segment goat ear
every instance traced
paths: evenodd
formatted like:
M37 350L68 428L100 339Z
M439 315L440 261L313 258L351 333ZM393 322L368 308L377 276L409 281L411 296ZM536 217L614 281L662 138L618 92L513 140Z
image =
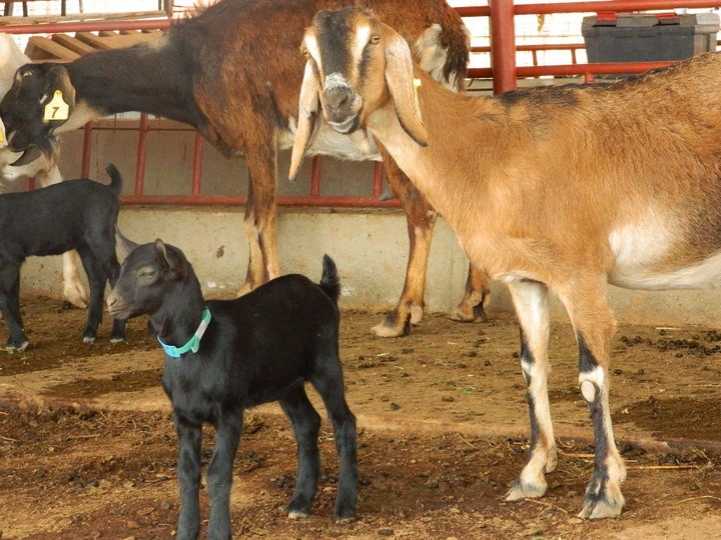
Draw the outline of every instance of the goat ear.
M155 248L157 262L161 265L161 267L172 275L174 279L179 279L183 274L183 266L182 261L177 254L170 250L169 251L161 239L156 239L154 244Z
M166 247L162 240L158 238L155 240L154 245L156 257L157 262L166 270L170 270L171 264L168 258L168 255Z
M289 180L294 180L298 172L304 154L314 134L315 129L318 116L320 85L310 61L306 64L300 92L300 96L298 122L297 132L292 150L291 163L289 174Z
M74 109L76 101L75 89L70 80L69 74L67 70L64 66L58 64L51 67L48 71L44 89L47 100L45 104L45 113L44 120L48 122L55 128L60 126L65 123ZM48 111L48 107L51 102L57 102L60 106L58 115Z
M15 167L20 167L31 163L42 156L44 154L38 146L31 146L31 147L23 151L22 155L15 161L9 165Z
M413 65L410 50L406 41L389 27L383 24L383 32L386 43L386 64L385 77L387 85L395 104L396 114L401 125L408 135L419 145L423 147L427 146L428 140L428 133L420 118L413 78Z

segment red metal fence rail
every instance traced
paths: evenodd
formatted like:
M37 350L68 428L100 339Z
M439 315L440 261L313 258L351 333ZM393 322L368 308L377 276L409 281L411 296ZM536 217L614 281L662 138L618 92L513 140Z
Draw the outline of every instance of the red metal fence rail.
M499 93L516 88L516 79L546 76L583 76L587 83L599 74L638 73L670 64L667 62L577 64L574 51L584 46L579 44L515 46L515 16L536 14L644 11L684 8L711 8L721 6L721 0L608 0L584 2L542 3L515 5L512 0L489 0L491 6L473 6L456 8L462 17L490 17L491 47L474 47L473 52L491 52L491 68L470 68L468 74L470 78L492 79L494 93ZM187 195L173 195L151 196L144 193L144 184L148 133L161 128L152 126L146 114L142 114L137 127L131 128L138 131L136 175L134 193L123 198L124 204L233 205L244 204L247 198L241 196L203 195L201 174L203 157L202 138L196 133L195 137L191 193ZM383 187L382 166L378 163L374 169L372 197L329 197L320 195L321 161L318 157L313 159L310 194L306 196L278 197L278 204L290 206L325 206L378 207L399 206L396 200L380 200ZM0 30L13 34L47 34L67 32L117 30L148 30L167 29L173 22L169 19L66 22L3 26ZM571 50L573 63L566 65L538 65L536 52L542 50ZM91 136L95 129L119 129L116 124L112 128L104 127L101 122L91 122L85 128L81 176L88 176L92 149ZM533 66L516 66L516 51L531 51L534 56Z

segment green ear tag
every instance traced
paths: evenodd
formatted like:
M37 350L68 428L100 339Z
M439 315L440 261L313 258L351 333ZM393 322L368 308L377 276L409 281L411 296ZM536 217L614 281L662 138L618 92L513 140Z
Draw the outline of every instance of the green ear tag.
M52 99L45 107L43 120L46 122L54 120L67 120L69 116L69 106L63 99L62 91L56 90Z

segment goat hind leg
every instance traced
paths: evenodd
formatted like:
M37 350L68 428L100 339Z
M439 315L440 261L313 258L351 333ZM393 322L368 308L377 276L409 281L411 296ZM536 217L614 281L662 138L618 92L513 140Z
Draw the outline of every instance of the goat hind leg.
M394 337L409 334L410 325L420 322L424 313L424 299L427 268L433 230L437 217L437 213L411 183L408 178L383 148L379 145L389 183L395 195L401 202L406 215L409 243L409 252L404 287L396 307L384 317L383 321L372 328L373 333L381 337Z
M106 283L105 276L101 262L95 256L88 246L81 246L78 250L83 266L88 277L90 292L90 303L88 309L88 316L86 326L83 332L83 341L88 344L96 340L98 328L102 320L103 299Z
M339 462L339 480L334 512L334 519L339 522L351 519L356 516L358 478L357 453L357 438L356 419L347 404L344 393L344 387L340 359L333 353L331 362L326 362L321 374L314 376L311 381L323 400L325 406L333 426L334 436Z
M536 281L525 280L508 283L521 327L521 363L523 374L527 384L527 399L529 407L531 431L529 455L527 462L518 478L514 482L505 499L510 501L526 498L543 496L548 488L545 474L554 470L557 462L557 456L547 389L549 324L548 289L546 285Z
M265 147L248 150L246 159L250 172L244 227L249 244L249 254L248 267L245 281L238 294L242 295L253 290L264 283L280 275L280 266L278 258L277 243L276 165L274 152Z
M489 293L488 280L484 274L473 266L469 264L469 268L468 275L465 287L465 293L463 298L450 317L453 320L461 322L472 322L478 319L485 320L486 316L484 305Z
M608 377L609 347L615 328L615 322L608 307L606 296L606 281L604 275L583 286L576 282L570 291L559 291L559 296L569 312L577 337L579 348L579 382L583 399L588 405L593 426L595 452L593 473L587 488L583 507L578 517L594 519L619 516L625 503L621 485L626 477L625 464L616 446L610 415Z
M290 501L286 508L287 517L295 519L305 517L310 514L313 500L317 491L317 482L320 471L320 466L318 444L318 438L320 427L320 416L310 402L303 386L299 384L288 390L280 400L280 404L284 412L292 423L298 449L298 466L296 486Z
M120 267L115 250L114 236L112 241L108 241L108 235L114 235L114 232L105 231L104 235L97 238L94 243L93 255L102 268L103 292L105 288L105 279L109 284L111 289L115 286L120 272ZM114 343L124 342L125 338L126 321L121 319L113 319L110 341ZM102 292L101 294L101 303L102 301Z

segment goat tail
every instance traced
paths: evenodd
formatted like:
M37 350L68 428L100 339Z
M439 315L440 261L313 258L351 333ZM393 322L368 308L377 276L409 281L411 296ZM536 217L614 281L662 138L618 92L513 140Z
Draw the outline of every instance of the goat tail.
M319 284L320 287L329 298L337 305L338 299L340 295L340 280L337 271L336 263L327 254L323 256L323 268L321 280Z
M117 196L121 193L122 187L122 177L119 172L117 168L114 164L110 163L105 168L106 172L112 181L109 185L109 189Z

